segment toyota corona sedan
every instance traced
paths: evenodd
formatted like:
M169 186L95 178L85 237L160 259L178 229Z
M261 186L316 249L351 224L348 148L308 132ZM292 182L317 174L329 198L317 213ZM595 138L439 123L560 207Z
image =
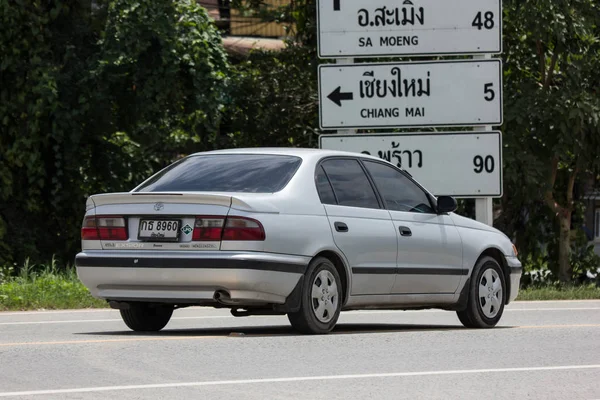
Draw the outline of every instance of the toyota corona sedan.
M82 228L82 251L75 257L78 276L94 297L107 300L112 308L119 309L125 324L134 331L158 331L165 327L175 309L190 306L229 308L234 316L265 315L287 315L292 327L303 333L322 334L333 330L341 311L364 309L414 309L437 308L456 312L463 325L470 328L492 328L499 322L505 305L517 297L522 270L515 247L503 233L487 225L455 214L456 202L452 197L432 195L406 172L385 161L363 154L311 149L238 149L198 153L185 157L155 174L130 192L92 195L87 201Z

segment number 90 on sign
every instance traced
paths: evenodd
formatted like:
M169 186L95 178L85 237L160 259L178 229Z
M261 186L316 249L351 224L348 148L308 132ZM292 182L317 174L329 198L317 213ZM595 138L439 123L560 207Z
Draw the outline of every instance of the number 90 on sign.
M480 155L476 155L473 159L474 168L474 172L478 174L485 173L483 172L490 174L494 172L495 168L495 161L494 157L490 155L484 156Z

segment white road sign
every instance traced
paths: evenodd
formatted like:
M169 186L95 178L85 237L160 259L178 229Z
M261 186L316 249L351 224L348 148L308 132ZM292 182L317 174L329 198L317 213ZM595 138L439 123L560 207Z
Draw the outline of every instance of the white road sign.
M318 0L318 53L320 58L400 56L470 54L493 53L502 53L502 7L501 0L336 0Z
M502 146L501 133L497 131L486 131L484 132L459 132L367 134L342 135L338 134L320 136L320 147L324 149L347 151L372 155L389 161L407 171L420 183L436 195L449 195L457 197L502 197Z
M486 60L467 60L399 63L364 63L344 65L336 64L320 65L319 73L320 125L322 129L379 128L412 127L501 125L503 121L502 102L502 66L500 60L488 59Z

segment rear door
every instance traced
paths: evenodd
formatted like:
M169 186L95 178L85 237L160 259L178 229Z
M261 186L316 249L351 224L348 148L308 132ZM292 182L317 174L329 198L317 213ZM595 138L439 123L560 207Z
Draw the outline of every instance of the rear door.
M364 165L372 178L388 209L392 218L398 242L398 267L396 279L391 292L397 294L454 293L466 271L462 267L462 243L458 230L447 215L437 215L427 194L407 176L390 165L374 161L363 160Z
M394 225L388 212L382 206L363 168L356 158L334 158L325 160L317 168L316 174L317 186L329 220L335 243L349 262L352 273L352 282L351 295L389 294L395 278L397 251L397 241Z

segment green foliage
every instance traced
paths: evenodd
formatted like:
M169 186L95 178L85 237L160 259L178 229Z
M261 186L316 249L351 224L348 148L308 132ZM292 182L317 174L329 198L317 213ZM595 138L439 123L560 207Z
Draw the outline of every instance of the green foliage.
M317 62L314 50L304 47L291 46L276 55L265 52L253 52L248 59L237 65L231 86L235 90L231 94L229 103L225 111L226 118L221 129L228 132L227 141L220 144L224 147L250 147L267 146L318 147L318 134L315 128L318 124L317 78L316 73Z
M535 250L520 256L522 262L524 267L524 273L521 281L522 287L538 287L555 286L559 287L562 285L559 279L559 270L557 261L558 253L558 238L554 235L547 235L546 241L544 246L538 246ZM584 284L582 285L595 284L600 285L600 256L594 253L594 245L589 245L583 231L574 232L574 236L571 241L571 247L569 263L572 269L573 283Z
M110 3L106 28L99 43L100 48L98 65L91 75L103 96L95 98L99 103L108 105L113 111L106 132L120 131L128 133L131 139L145 149L145 156L170 156L183 148L209 148L211 140L217 131L227 73L227 60L221 45L221 38L204 9L191 0L167 1L114 0ZM106 117L105 112L98 117Z
M0 285L5 282L13 276L15 271L14 266L10 265L6 264L8 265L0 266Z
M600 164L600 100L596 92L600 82L597 72L600 67L600 7L595 0L561 1L552 0L536 1L509 0L504 2L504 59L505 81L504 170L505 196L502 200L503 215L499 224L503 230L516 233L519 248L526 254L538 259L543 251L539 243L548 243L551 269L563 279L572 271L567 271L569 255L560 250L560 243L567 243L563 248L568 252L570 236L558 223L568 226L573 215L582 212L576 209L576 182L598 171ZM576 229L581 225L575 217L572 229Z
M280 23L289 28L289 36L293 37L295 42L312 49L316 49L317 41L316 6L316 0L295 0L280 6L270 6L262 0L230 0L231 7L240 11L243 16L259 18L264 21Z
M0 50L2 54L0 94L0 265L22 262L26 256L36 261L47 259L54 253L70 259L79 247L79 231L86 197L92 193L129 190L138 182L182 153L214 147L227 83L228 64L219 35L204 9L192 0L159 1L143 0L115 0L94 2L71 0L0 0Z
M99 308L108 307L106 302L92 297L89 292L78 279L74 268L61 268L55 263L48 265L33 265L27 262L20 269L18 276L6 279L3 283L0 279L0 311L18 310Z
M571 254L570 263L572 268L574 280L578 283L594 283L600 287L600 257L594 251L594 245L585 245L574 250Z
M585 300L600 299L600 287L592 285L573 286L557 285L555 286L531 287L532 288L521 289L516 300L519 301L537 301L560 300Z

